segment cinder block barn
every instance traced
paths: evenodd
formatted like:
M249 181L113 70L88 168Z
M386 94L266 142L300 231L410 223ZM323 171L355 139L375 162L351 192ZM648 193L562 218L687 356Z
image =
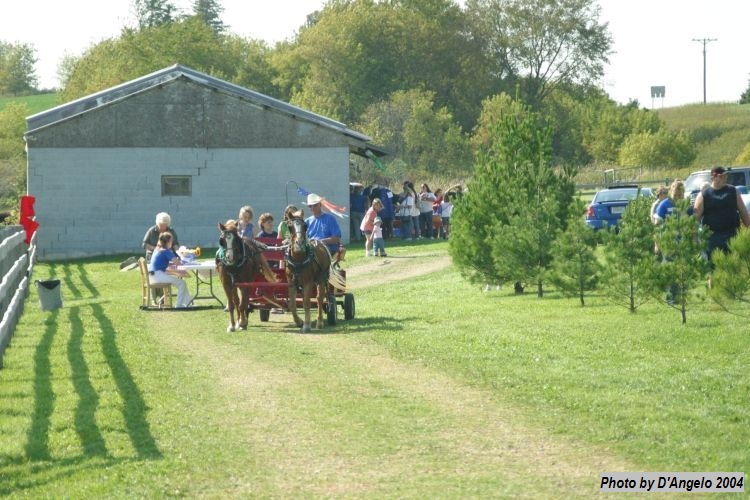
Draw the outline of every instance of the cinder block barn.
M249 203L257 216L268 210L278 222L287 203L301 204L303 197L296 193L298 186L321 195L335 203L349 206L349 155L383 154L367 137L334 120L182 66L176 65L54 108L27 118L28 193L36 198L35 212L40 226L37 242L39 259L52 260L121 253L139 253L142 237L158 212L168 212L182 245L217 247L217 222L236 217L240 207ZM349 240L349 220L340 220L344 242Z

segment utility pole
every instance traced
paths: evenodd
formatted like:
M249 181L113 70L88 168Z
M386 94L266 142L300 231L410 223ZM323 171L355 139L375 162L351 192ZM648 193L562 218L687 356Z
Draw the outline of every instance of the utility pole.
M692 41L700 42L703 46L703 104L706 105L706 44L713 41L717 41L717 39L705 38L701 39L697 39L693 38Z

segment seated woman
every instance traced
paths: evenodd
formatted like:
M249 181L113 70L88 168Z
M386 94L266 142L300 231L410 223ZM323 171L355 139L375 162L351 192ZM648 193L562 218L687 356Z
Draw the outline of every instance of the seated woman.
M149 262L153 252L157 246L159 239L159 235L165 232L171 233L172 237L173 250L175 250L179 247L178 240L176 233L171 226L171 218L169 214L165 212L161 212L156 215L155 225L148 229L143 239L142 244L143 248L147 251L145 257L147 262Z
M178 264L180 260L176 253L172 250L173 242L172 235L168 232L164 232L159 235L158 243L153 253L148 267L150 276L150 283L167 283L176 285L178 292L176 308L187 308L192 301L192 298L189 293L185 282L182 278L187 273L168 268L173 264Z

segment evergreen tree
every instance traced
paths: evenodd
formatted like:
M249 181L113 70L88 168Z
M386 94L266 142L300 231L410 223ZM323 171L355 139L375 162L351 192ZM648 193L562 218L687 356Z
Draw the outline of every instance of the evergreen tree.
M714 268L712 275L713 287L710 291L711 298L727 311L735 312L741 308L745 308L750 300L750 230L741 230L729 243L730 252L726 254L719 252L715 252L712 257Z
M176 8L170 0L134 0L137 20L139 29L143 29L156 27L171 23L175 20L176 12Z
M581 221L581 214L584 210L584 205L580 200L576 200L575 208L568 222L567 229L560 234L553 246L553 268L552 281L561 291L565 296L579 296L581 306L585 305L584 297L586 292L594 289L598 282L601 266L596 255L596 250L599 239L597 233Z
M707 269L707 261L701 256L706 247L706 239L705 232L699 231L695 219L688 212L689 200L675 200L675 206L672 212L655 231L655 240L662 255L662 261L653 267L653 271L645 276L650 280L653 293L658 297L663 297L666 292L666 303L680 311L682 323L686 323L686 312L693 296L690 291L705 277Z
M742 93L740 97L739 104L749 104L750 102L750 84L749 84L747 89Z
M653 272L656 260L654 253L654 227L650 219L651 199L639 196L628 204L619 223L619 230L612 229L604 233L604 270L602 276L602 288L607 296L615 303L627 307L630 312L635 312L637 308L648 300L650 289L647 285L647 276Z
M552 242L567 221L575 185L568 170L556 171L550 164L551 153L550 132L539 116L520 103L510 101L497 121L489 127L487 139L478 152L474 175L465 196L457 202L452 221L451 253L458 267L474 281L495 283L509 279L520 281L532 280L536 283L538 296L543 296L543 283L552 261L551 252Z
M225 32L226 28L225 24L221 20L220 16L224 9L217 0L193 0L193 10L196 15L200 17L217 35Z

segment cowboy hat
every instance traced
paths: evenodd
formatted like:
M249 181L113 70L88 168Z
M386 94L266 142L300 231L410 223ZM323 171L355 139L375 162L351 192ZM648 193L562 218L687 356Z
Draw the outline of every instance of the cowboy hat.
M310 206L315 205L321 203L322 199L320 196L314 193L310 193L307 197L306 205Z

